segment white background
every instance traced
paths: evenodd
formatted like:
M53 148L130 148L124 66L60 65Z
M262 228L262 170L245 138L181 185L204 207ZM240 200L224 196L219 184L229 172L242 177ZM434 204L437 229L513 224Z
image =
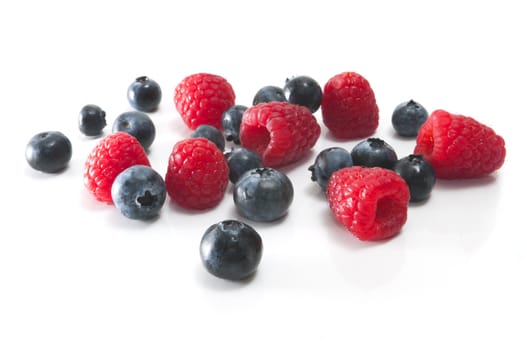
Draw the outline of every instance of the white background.
M0 349L166 349L375 348L455 349L467 348L526 349L525 328L527 310L525 200L524 176L519 167L525 160L526 37L527 27L520 1L440 1L436 2L316 1L291 2L270 0L263 2L199 1L186 2L34 1L4 2L0 5L2 141L0 261ZM398 237L381 243L361 243L335 222L319 189L310 181L307 169L318 151L333 144L351 149L359 140L343 142L332 139L325 129L309 157L285 170L295 185L295 199L286 218L273 224L251 223L263 236L264 254L257 275L247 283L233 283L213 278L201 265L197 246L207 226L224 219L236 217L230 186L220 206L205 212L188 212L167 201L159 220L149 223L128 220L113 207L96 202L82 186L83 161L99 139L85 138L77 129L77 114L86 103L99 104L107 113L107 135L116 116L129 109L125 91L136 76L146 75L160 83L164 94L160 110L151 114L158 133L149 155L153 167L164 176L172 144L190 135L171 102L175 85L187 75L206 71L224 76L234 86L239 104L249 105L255 92L264 85L281 85L288 76L306 74L324 84L331 76L346 71L355 71L366 77L374 90L380 110L380 125L375 135L388 141L401 157L412 153L414 141L396 137L389 120L394 106L412 97L431 111L439 108L475 117L505 137L508 152L505 164L495 175L479 180L438 182L428 203L409 207L407 223ZM47 130L63 131L73 143L73 157L67 171L57 175L40 174L29 167L24 158L25 145L34 134Z

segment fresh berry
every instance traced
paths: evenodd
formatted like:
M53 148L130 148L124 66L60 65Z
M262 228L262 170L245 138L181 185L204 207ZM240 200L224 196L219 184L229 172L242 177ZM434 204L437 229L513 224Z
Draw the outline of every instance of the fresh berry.
M141 144L146 151L151 146L154 141L156 134L155 126L150 117L146 113L135 111L128 112L125 112L119 115L114 122L112 129L113 133L118 131L125 132L135 137Z
M422 105L412 100L409 100L398 105L395 109L392 115L392 125L398 135L408 137L415 137L417 134L420 127L428 119L428 113Z
M193 131L190 136L193 138L202 137L207 139L211 141L223 152L225 148L225 138L220 130L210 125L202 124Z
M79 129L84 135L89 136L96 136L101 134L103 129L106 125L106 113L98 105L89 104L84 106L81 110L79 114L78 123Z
M234 220L225 220L211 226L205 231L200 243L200 254L202 262L208 272L217 277L229 280L242 280L251 276L255 273L262 258L263 246L261 237L252 227L245 223Z
M244 173L240 179L236 182L233 193L233 197L235 205L239 213L244 217L250 220L262 222L268 222L273 221L285 216L293 200L294 194L293 186L289 178L283 173L272 168L257 168Z
M229 178L232 183L236 183L241 176L247 171L257 168L263 167L263 163L260 156L254 152L245 148L241 147L232 150L232 151L225 154L229 168Z
M307 76L298 76L287 80L283 90L286 98L289 103L305 106L314 114L320 107L322 100L322 89L318 82L312 78Z
M126 169L116 177L111 188L111 193L113 202L123 215L131 219L148 220L157 217L166 199L166 190L163 178L155 171L150 167L142 165L135 165Z
M450 113L443 110L435 110L420 129L417 136L414 154L422 154L425 159L430 162L435 171L437 178L444 179L455 179L474 178L487 175L499 169L504 164L506 152L504 139L487 126L470 117Z
M324 85L323 96L321 107L323 121L326 126L335 137L343 139L351 139L362 138L370 136L374 133L378 126L379 116L379 112L374 93L368 81L362 76L354 72L344 72L333 77Z
M316 119L306 107L296 105L285 102L270 102L256 105L251 107L244 113L240 129L240 139L243 146L254 151L261 156L265 167L278 167L292 163L303 157L316 143L321 131Z
M30 139L26 147L25 156L28 163L33 169L47 173L55 173L65 169L72 157L72 145L70 141L63 133L56 131L50 131L46 132L42 132L35 135Z
M253 105L258 105L256 104L271 102L275 101L282 102L287 102L283 89L279 87L275 86L265 86L258 90L253 99Z
M373 241L387 239L397 234L405 223L407 219L407 212L410 195L408 187L405 181L393 171L378 167L370 168L358 166L353 166L339 170L333 174L329 181L326 192L330 207L336 219L358 238L365 241Z
M177 110L183 119L187 126L193 130L202 124L208 124L221 129L221 119L224 112L229 108L234 105L235 99L235 94L231 85L226 79L220 76L207 73L198 73L186 77L177 85L174 95L174 102Z
M152 112L156 110L161 102L162 94L161 88L157 82L145 76L142 76L135 79L135 81L130 84L128 88L127 95L128 100L131 106L136 109L143 112Z
M204 138L191 138L180 141L174 145L172 152L169 159L165 182L168 194L172 200L183 208L200 210L211 208L217 205L223 197L229 181L229 169L225 158L223 154L214 143Z
M104 202L109 204L113 203L111 196L111 187L116 177L123 171L133 165L142 165L151 166L144 149L136 138L127 133L121 132L116 132L105 137L97 144L88 156L85 163L84 176L84 184L88 191L93 194L98 201Z
M222 116L222 124L225 137L227 141L231 141L238 145L240 144L239 133L243 114L247 109L247 107L242 105L234 105L225 111Z
M410 202L416 202L427 199L430 195L436 181L435 172L429 162L424 159L421 155L409 155L409 156L399 159L396 163L393 170L405 180L410 190Z
M331 176L334 172L343 168L352 166L353 164L352 158L350 152L343 148L339 147L331 147L323 150L318 154L313 165L311 165L308 169L311 173L311 180L317 182L320 187L325 190L328 182Z
M383 140L378 138L369 138L360 142L353 147L351 154L354 165L359 165L367 167L381 167L389 169L392 169L398 159L396 152L390 145Z

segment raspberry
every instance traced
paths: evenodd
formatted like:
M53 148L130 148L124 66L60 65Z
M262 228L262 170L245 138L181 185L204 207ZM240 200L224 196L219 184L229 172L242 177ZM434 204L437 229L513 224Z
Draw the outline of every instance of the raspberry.
M344 72L333 77L325 84L323 94L321 109L323 121L326 126L335 137L343 139L348 139L363 138L372 135L378 127L379 112L374 93L366 79L357 73L353 72Z
M174 95L174 101L177 111L179 112L187 126L193 130L203 124L208 124L220 129L222 125L222 114L229 108L234 105L235 99L235 94L232 87L227 80L220 76L206 73L198 73L186 77L177 85Z
M133 165L141 165L150 166L149 160L143 148L137 139L129 134L124 132L116 132L105 137L96 145L89 155L85 163L84 176L84 183L86 187L95 197L99 201L112 204L111 189L113 183L116 177L123 171Z
M397 234L405 223L407 218L407 211L410 193L405 181L393 171L377 167L369 168L356 166L340 169L331 176L326 191L330 207L337 220L342 224L353 234L361 240L368 241L387 239Z
M276 102L263 103L250 107L245 111L240 128L240 140L242 145L258 154L266 167L277 167L289 164L298 160L308 152L315 144L321 132L320 127L311 112L305 107L284 102Z
M182 140L175 144L169 159L165 181L168 195L180 206L189 209L196 209L200 210L214 207L220 202L223 197L229 181L229 170L226 159L223 154L214 143L201 137Z
M504 162L506 153L504 139L487 126L470 117L452 114L443 110L435 110L420 128L416 141L415 154L422 154L425 159L430 162L438 178L447 179L456 179L475 178L490 174L501 167Z

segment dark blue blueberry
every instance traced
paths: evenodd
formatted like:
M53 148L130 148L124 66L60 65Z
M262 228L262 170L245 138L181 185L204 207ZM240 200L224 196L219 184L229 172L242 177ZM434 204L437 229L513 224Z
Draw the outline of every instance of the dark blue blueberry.
M254 97L253 101L253 105L258 105L256 104L275 101L282 102L287 102L283 89L279 87L275 86L265 86L258 90Z
M226 158L229 168L229 178L232 183L236 183L241 176L247 171L257 168L263 167L263 163L261 157L254 152L245 148L241 147L232 150L232 151L225 154Z
M223 152L225 148L225 140L223 135L221 131L213 126L205 124L202 124L193 131L190 136L194 138L200 137L205 138L211 141Z
M392 115L392 124L397 134L407 137L415 137L423 123L428 119L428 113L422 105L412 100L409 101L405 102L398 105L395 109Z
M325 149L318 154L313 165L312 165L307 169L312 172L311 180L317 182L321 188L325 190L330 177L336 171L343 168L352 166L353 164L352 157L350 152L340 147L331 147L326 149Z
M123 215L131 219L148 220L158 216L166 198L166 189L164 181L162 177L150 167L141 165L136 165L126 169L117 176L112 185L111 192L113 202Z
M239 213L244 217L250 220L262 222L268 222L273 221L285 216L293 200L294 194L293 186L289 178L283 173L277 170L270 168L257 168L244 173L234 186L233 196L235 205Z
M227 141L231 141L238 145L240 144L239 133L243 114L247 109L247 107L242 105L234 105L225 111L222 116L222 126L224 131L225 137Z
M84 106L81 110L79 114L78 122L79 130L84 134L88 136L96 136L101 134L103 129L106 125L106 113L98 105L89 104Z
M145 76L137 77L134 82L128 87L127 96L128 100L132 107L140 111L147 112L151 112L155 111L158 107L160 103L162 95L161 89L158 83Z
M320 107L322 99L322 90L317 81L310 77L306 76L299 76L287 80L283 90L286 98L289 103L295 104L307 107L314 114Z
M32 168L47 173L55 173L65 169L72 157L72 145L70 141L63 133L56 131L50 131L37 134L30 139L26 147L25 156L27 161Z
M146 151L149 148L155 139L156 133L154 124L149 116L143 112L133 111L123 113L117 117L113 124L112 131L115 132L120 131L125 132L135 137L141 144Z
M411 196L410 201L415 202L421 201L427 199L430 195L436 181L435 171L429 162L424 159L421 155L410 155L397 161L394 167L394 171L404 179L409 187Z
M250 226L242 222L234 220L225 220L209 227L204 234L200 243L200 254L202 262L208 272L217 277L229 280L242 280L251 276L255 273L262 258L263 246L260 235Z
M352 149L351 153L353 164L368 167L380 167L390 169L392 169L398 159L395 150L388 144L384 141L378 138L369 138L360 142Z

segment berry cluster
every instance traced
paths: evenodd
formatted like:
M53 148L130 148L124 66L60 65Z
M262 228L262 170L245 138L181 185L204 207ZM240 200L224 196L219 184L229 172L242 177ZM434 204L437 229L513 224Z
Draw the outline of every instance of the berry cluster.
M398 234L406 221L409 202L427 200L437 179L459 179L485 176L500 168L505 158L505 141L491 129L472 118L437 110L430 114L418 103L412 100L398 104L392 115L392 125L398 135L416 139L413 154L400 158L389 144L373 135L379 124L379 111L373 90L366 78L354 72L344 72L331 77L323 88L310 76L299 76L287 79L283 87L267 85L257 91L250 106L236 104L234 89L224 77L207 73L187 75L175 88L173 98L175 108L191 132L189 137L175 143L169 156L164 178L151 167L147 152L155 140L156 128L148 114L158 109L162 95L160 85L145 75L136 79L129 85L127 98L134 111L124 112L115 119L111 134L101 138L86 158L83 176L85 186L97 201L114 205L127 218L139 220L149 220L159 215L167 196L181 208L199 211L216 207L223 200L230 181L234 206L241 217L253 222L272 222L286 216L294 198L294 185L282 168L303 159L316 144L321 134L321 128L314 114L320 109L323 124L336 139L359 140L350 151L337 145L320 151L309 169L312 179L323 189L334 217L360 240L383 240ZM200 253L205 268L216 277L233 280L245 279L255 272L261 260L263 248L262 239L252 226L237 220L225 220L208 227L200 243ZM66 168L72 154L71 141L61 132L43 132L32 137L26 148L26 158L30 166L42 172L55 173ZM81 109L78 120L79 131L89 137L101 136L106 123L106 114L98 105L88 104ZM228 142L231 150L225 151Z

